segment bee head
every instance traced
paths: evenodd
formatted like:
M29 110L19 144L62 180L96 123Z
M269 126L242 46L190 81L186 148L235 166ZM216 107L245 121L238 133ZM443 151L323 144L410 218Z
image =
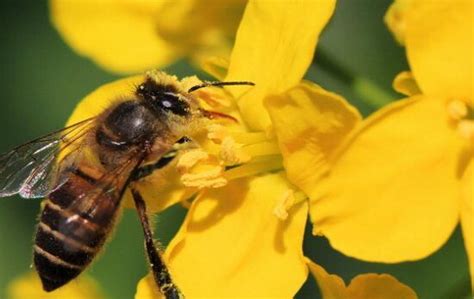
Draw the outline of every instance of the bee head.
M172 84L164 85L166 84L159 84L152 79L148 79L138 86L135 93L151 107L153 111L159 115L170 115L186 117L191 115L191 107L189 99Z

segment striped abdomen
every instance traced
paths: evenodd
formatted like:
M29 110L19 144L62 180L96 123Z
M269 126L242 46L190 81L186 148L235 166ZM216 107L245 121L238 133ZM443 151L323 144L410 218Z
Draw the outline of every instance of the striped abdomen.
M50 194L41 214L36 236L34 248L34 264L43 284L43 288L47 291L52 291L64 285L77 276L87 267L103 245L117 213L120 197L119 192L101 192L97 179L101 175L89 168L80 167L66 170L62 174L68 176L66 183Z

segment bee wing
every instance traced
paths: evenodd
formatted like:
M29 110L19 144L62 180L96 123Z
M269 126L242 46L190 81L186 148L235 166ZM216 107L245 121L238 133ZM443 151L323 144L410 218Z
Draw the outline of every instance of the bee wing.
M7 153L0 156L0 197L5 197L17 194L24 198L41 198L46 196L62 183L58 178L59 170L64 161L70 161L82 144L81 140L91 129L95 118L90 118L73 125L51 133L19 146ZM67 157L58 162L59 156L68 151Z
M119 163L112 169L106 169L108 171L94 181L96 182L89 182L92 186L83 191L83 193L78 194L76 199L66 208L73 214L79 213L87 219L95 219L104 217L101 213L105 212L97 206L101 205L112 210L116 210L127 187L134 172L142 163L146 155L146 151L142 149L138 149L129 153L123 158L126 160Z

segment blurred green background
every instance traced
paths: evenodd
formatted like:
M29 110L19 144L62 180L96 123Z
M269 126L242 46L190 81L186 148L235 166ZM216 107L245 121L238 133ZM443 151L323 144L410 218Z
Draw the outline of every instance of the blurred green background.
M24 1L3 0L0 5L0 66L1 102L0 117L0 151L4 152L14 146L62 126L79 100L93 89L118 77L101 70L88 60L78 56L64 43L49 22L47 2L34 0ZM315 63L308 72L307 77L328 89L342 94L366 115L378 108L369 102L377 94L376 99L396 99L401 97L391 91L391 81L398 72L408 69L402 48L397 45L383 24L383 15L391 1L385 0L354 0L338 2L335 15L325 32L318 47ZM328 272L342 276L347 283L357 274L371 272L392 274L415 290L421 298L463 298L469 291L467 261L459 228L440 251L421 261L391 265L360 262L332 250L326 239L312 237L308 226L304 247L306 255L326 268ZM147 273L141 233L135 211L126 211L113 239L88 272L99 281L108 298L133 298L137 281ZM40 201L13 197L0 200L0 298L5 298L5 290L10 280L31 269L32 243ZM184 216L185 209L174 207L159 215L156 227L156 236L166 245L178 228ZM195 70L183 61L166 69L170 73L180 76L195 74ZM311 277L298 294L298 298L318 298L316 285ZM379 88L353 91L354 78L368 80Z

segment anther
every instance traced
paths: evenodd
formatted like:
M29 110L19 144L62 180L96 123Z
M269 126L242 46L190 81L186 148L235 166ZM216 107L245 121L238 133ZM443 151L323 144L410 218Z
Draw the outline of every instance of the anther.
M467 116L468 112L468 108L466 103L464 101L460 100L453 100L448 103L447 107L448 115L454 120L460 120Z

